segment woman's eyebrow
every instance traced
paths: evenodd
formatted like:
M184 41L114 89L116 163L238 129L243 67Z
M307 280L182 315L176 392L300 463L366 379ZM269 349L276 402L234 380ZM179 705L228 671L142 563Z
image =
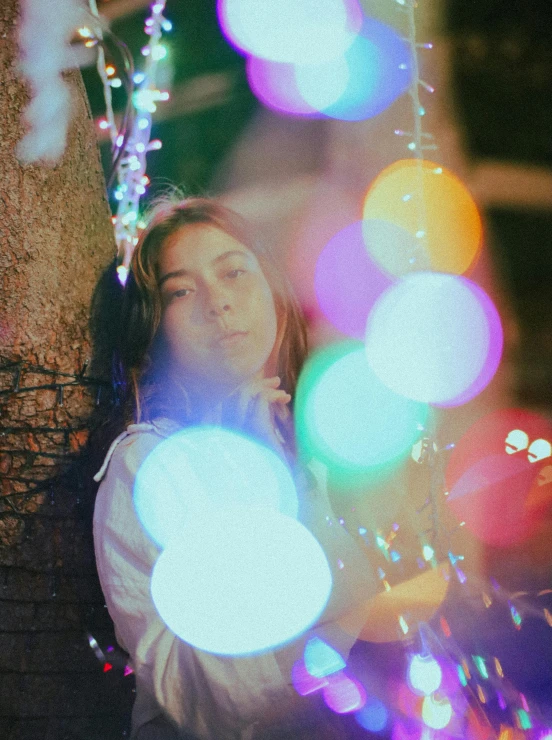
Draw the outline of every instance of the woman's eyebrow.
M217 264L227 258L231 256L237 255L245 257L248 257L247 253L243 251L239 250L229 250L219 255L212 260L211 264ZM183 268L169 273L160 278L158 283L158 287L161 287L165 282L171 278L185 276L191 273L187 270Z

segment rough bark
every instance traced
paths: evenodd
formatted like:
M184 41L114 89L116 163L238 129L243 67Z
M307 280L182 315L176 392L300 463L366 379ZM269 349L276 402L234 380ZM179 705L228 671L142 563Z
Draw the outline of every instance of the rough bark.
M103 667L88 646L85 633L92 623L109 633L110 626L95 572L90 530L79 511L80 498L86 496L86 482L65 474L68 464L86 440L91 411L94 407L98 385L81 372L92 352L87 319L94 289L100 274L116 252L95 134L80 73L74 70L65 75L72 92L73 114L65 155L55 167L36 165L21 167L14 150L23 133L21 115L30 95L17 70L18 0L2 0L0 7L0 299L0 724L3 738L120 738L124 723L110 695L122 686L122 671L103 676Z

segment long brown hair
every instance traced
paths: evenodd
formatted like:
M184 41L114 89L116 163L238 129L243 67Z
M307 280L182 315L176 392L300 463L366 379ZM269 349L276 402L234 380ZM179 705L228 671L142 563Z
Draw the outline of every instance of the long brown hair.
M159 329L162 310L161 296L158 285L158 263L161 250L169 237L182 227L193 224L204 224L213 226L230 235L254 253L272 291L277 315L277 336L274 351L274 371L281 379L281 387L293 396L299 373L307 355L307 337L305 320L288 280L273 256L254 239L247 224L239 215L215 200L203 198L174 199L166 198L156 203L149 215L147 227L142 233L134 252L124 292L120 321L117 365L124 397L123 402L128 421L149 421L170 409L185 417L188 407L184 389L179 389L181 403L176 403L162 370L159 349Z

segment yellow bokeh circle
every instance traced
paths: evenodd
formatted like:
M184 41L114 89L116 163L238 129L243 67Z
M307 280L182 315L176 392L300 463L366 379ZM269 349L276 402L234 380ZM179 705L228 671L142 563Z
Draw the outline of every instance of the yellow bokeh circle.
M466 187L455 174L438 164L425 160L409 159L400 160L383 170L371 185L365 197L363 208L363 218L367 222L366 245L372 256L386 271L397 276L413 271L428 270L454 274L463 274L474 262L479 253L482 237L482 223L476 204ZM387 222L396 233L405 232L406 239L389 238L387 234L390 230L380 227ZM370 223L379 224L380 228L369 229ZM402 249L404 254L396 253Z

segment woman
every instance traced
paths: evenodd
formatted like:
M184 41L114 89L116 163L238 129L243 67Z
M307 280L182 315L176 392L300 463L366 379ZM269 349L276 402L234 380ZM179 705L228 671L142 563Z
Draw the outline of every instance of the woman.
M273 260L253 242L239 216L211 200L193 199L157 206L136 248L124 296L120 330L120 369L129 426L113 443L95 480L101 481L94 514L94 534L98 573L119 642L129 652L136 677L136 700L133 712L133 739L198 737L202 740L239 740L287 737L341 738L334 716L325 711L318 697L301 699L291 685L291 667L301 656L306 639L314 633L327 638L344 655L355 639L337 629L334 618L352 602L373 591L368 565L344 530L336 525L323 487L316 486L313 476L296 465L290 404L307 347L304 322L289 286ZM139 524L133 505L132 494L135 474L148 454L166 437L185 426L209 423L237 428L275 450L292 467L302 497L300 517L322 544L333 572L334 585L331 599L317 629L279 650L250 657L227 658L197 650L174 635L161 620L150 595L150 575L160 551Z

